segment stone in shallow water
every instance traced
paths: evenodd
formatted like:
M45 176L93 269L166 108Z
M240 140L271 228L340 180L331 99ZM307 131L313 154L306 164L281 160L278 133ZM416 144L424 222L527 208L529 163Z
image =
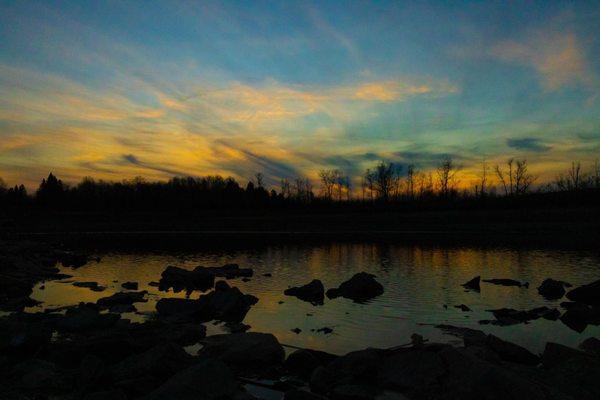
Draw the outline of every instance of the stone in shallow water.
M327 290L327 297L332 298L343 297L351 299L357 302L362 302L383 294L384 290L383 286L375 280L375 276L365 272L361 272L356 274L351 278L341 284L338 288L334 288Z
M314 279L308 284L296 287L292 287L285 290L283 294L290 296L294 296L304 301L312 303L314 305L321 305L323 304L325 292L324 287L321 281L317 279Z
M467 289L476 291L480 291L480 276L477 276L463 284L461 285Z
M567 298L572 301L584 303L590 305L600 305L600 280L598 280L589 284L581 286L570 291L566 295Z

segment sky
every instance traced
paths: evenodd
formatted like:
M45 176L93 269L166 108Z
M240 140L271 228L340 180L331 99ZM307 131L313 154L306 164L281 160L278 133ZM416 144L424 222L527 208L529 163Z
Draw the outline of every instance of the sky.
M353 1L75 1L0 1L0 176L8 184L24 183L33 188L51 171L67 182L75 183L85 176L113 181L140 176L153 180L185 175L223 174L245 182L260 171L271 185L283 178L307 177L316 181L319 169L337 168L353 176L383 160L431 171L442 158L450 155L461 168L461 185L471 185L484 161L493 166L512 157L527 159L540 182L549 180L578 160L588 170L600 154L600 4L596 1L443 2Z

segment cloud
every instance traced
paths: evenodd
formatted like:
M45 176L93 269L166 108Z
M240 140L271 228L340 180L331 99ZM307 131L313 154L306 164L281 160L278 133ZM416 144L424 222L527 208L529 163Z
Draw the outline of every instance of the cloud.
M189 176L191 173L187 173L173 169L156 165L152 163L143 162L138 159L139 158L132 154L123 154L122 159L126 162L142 168L167 174L173 176Z
M548 32L537 31L520 41L503 41L493 46L490 51L491 55L505 62L534 68L540 75L544 89L548 91L554 91L566 87L580 86L589 90L597 90L598 79L590 67L583 48L574 33Z
M538 138L519 138L517 139L513 138L509 138L506 142L509 147L519 150L523 151L540 152L546 152L550 150L551 146L543 144Z

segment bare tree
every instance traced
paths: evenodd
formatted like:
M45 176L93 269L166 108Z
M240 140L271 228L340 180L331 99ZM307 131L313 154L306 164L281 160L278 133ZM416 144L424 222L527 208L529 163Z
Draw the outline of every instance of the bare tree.
M397 191L399 182L399 174L402 168L392 163L388 163L381 161L374 170L367 170L365 177L370 184L371 193L376 192L377 198L386 202L390 199L391 195Z
M450 157L446 157L441 161L436 169L436 172L441 196L447 196L454 191L455 187L457 184L456 175L458 171L458 168Z
M255 177L256 181L256 186L259 188L264 188L264 176L263 174L259 172L260 173L256 173Z
M327 199L331 201L333 198L334 192L339 182L339 178L341 175L340 171L336 169L324 169L319 172L319 176L321 183L321 195Z
M408 198L412 200L413 198L414 200L415 190L415 169L414 165L410 164L407 167L406 189L407 194L406 192Z
M488 189L488 176L489 166L488 166L486 161L484 160L482 164L482 170L478 183L475 187L475 194L480 197L482 197L486 196Z
M365 187L368 190L370 199L372 202L374 199L374 174L370 169L366 169L364 177Z
M594 188L600 188L600 164L599 160L595 160L595 161L592 174L592 180L593 180L592 184Z
M281 187L281 193L284 198L288 198L291 197L291 189L289 181L287 178L282 178L281 181L280 185Z
M528 166L527 162L524 158L523 160L516 160L515 180L514 178L515 191L514 189L515 194L520 195L524 194L528 192L531 186L536 179L536 177L528 172Z
M528 172L528 164L525 159L517 160L512 158L507 161L507 168L505 169L501 168L500 165L496 165L495 170L498 177L504 189L505 195L509 196L526 194L528 192L536 177Z

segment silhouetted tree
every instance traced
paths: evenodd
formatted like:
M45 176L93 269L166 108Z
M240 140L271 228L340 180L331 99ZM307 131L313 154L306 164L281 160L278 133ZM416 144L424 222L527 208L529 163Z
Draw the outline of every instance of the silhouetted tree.
M378 199L382 200L384 202L388 202L393 193L397 192L399 181L399 175L402 168L392 163L388 163L381 161L374 170L367 170L365 176L366 179L369 184L370 193L375 192Z
M446 157L437 165L436 171L439 187L440 194L445 197L446 197L453 192L458 182L456 179L456 175L458 171L458 168L450 157Z

